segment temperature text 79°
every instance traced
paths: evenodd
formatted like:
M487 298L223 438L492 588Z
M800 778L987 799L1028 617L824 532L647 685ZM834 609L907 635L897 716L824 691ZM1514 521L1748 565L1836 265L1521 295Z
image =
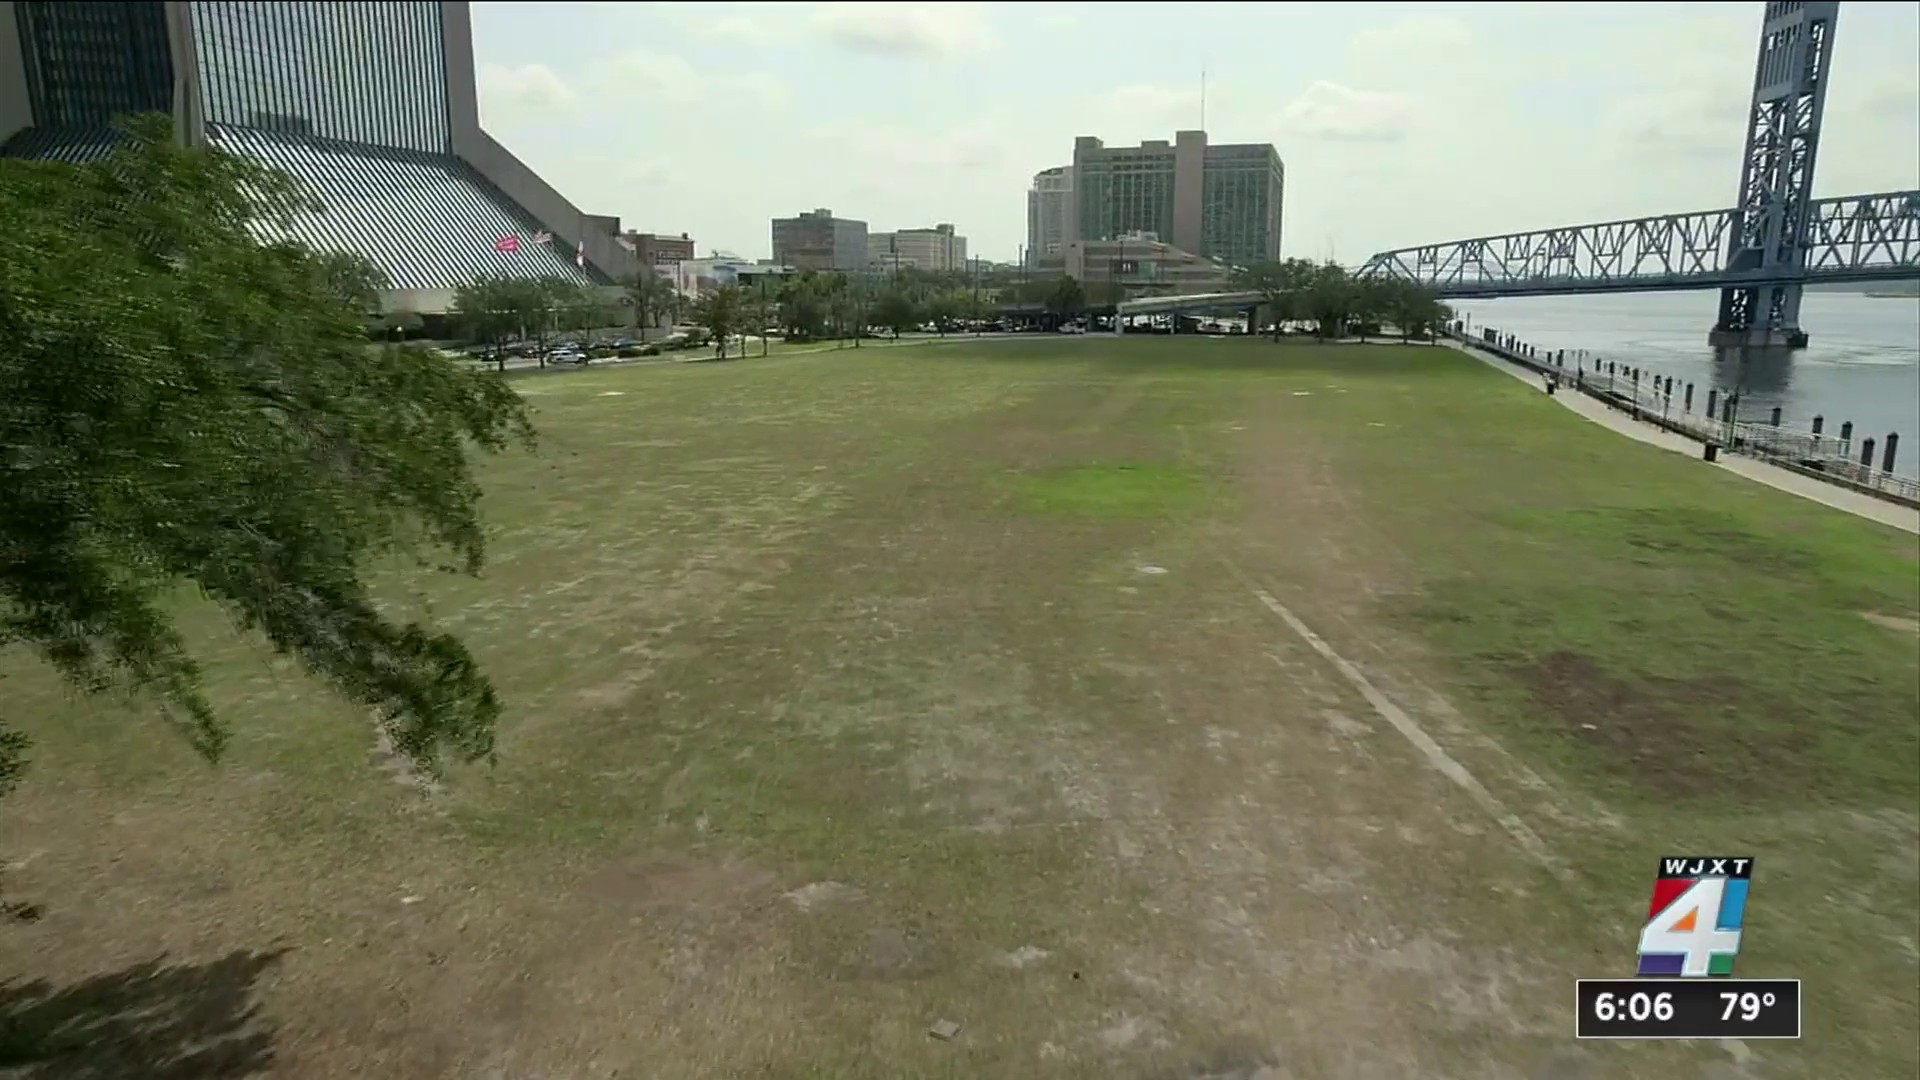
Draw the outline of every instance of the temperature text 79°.
M1731 1020L1737 1009L1742 1020L1751 1022L1757 1019L1762 1009L1774 1006L1777 1000L1776 995L1771 992L1758 993L1749 991L1747 992L1722 992L1720 996L1724 1004L1721 1017L1723 1021Z

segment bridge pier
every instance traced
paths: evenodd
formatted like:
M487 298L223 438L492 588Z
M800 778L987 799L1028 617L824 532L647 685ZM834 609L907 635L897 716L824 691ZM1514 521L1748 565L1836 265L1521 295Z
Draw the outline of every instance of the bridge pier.
M1781 284L1758 287L1724 288L1721 292L1718 320L1708 336L1708 344L1717 349L1798 349L1807 347L1808 335L1798 324L1803 290L1802 286Z
M1804 348L1807 338L1798 323L1803 288L1796 279L1804 279L1816 241L1811 226L1813 170L1818 147L1839 5L1835 0L1767 4L1748 118L1738 205L1729 219L1725 266L1729 272L1757 272L1773 279L1770 283L1722 289L1718 321L1709 336L1710 346Z
M1730 330L1717 327L1708 333L1708 344L1715 349L1737 351L1752 349L1757 350L1774 350L1778 349L1795 350L1807 347L1810 335L1798 328L1786 329L1772 329L1756 328L1745 330Z

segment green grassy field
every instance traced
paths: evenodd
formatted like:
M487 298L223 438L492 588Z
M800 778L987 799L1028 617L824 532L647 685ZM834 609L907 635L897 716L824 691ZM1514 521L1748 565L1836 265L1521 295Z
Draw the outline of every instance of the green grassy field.
M226 762L209 768L140 704L75 699L26 654L0 654L0 707L35 738L33 771L0 811L6 893L43 905L39 921L0 926L0 1039L31 1077L132 1060L154 1075L414 1076L1809 1077L1913 1075L1920 1066L1920 638L1917 540L1608 433L1450 349L1152 338L959 342L515 378L536 407L542 447L484 463L491 563L480 579L383 572L386 602L464 634L507 700L496 767L461 767L425 790L378 747L371 723L199 607L187 612L236 740ZM1659 855L1750 853L1757 861L1738 975L1805 979L1805 1038L1797 1044L1575 1044L1573 979L1628 975ZM1484 793L1463 790L1353 680L1377 689ZM925 1034L943 1018L963 1025L951 1042Z

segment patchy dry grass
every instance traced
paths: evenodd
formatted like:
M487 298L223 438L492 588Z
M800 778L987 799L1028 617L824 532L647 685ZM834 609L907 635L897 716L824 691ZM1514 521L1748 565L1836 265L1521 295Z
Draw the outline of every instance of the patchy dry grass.
M1914 1071L1920 828L1914 815L1919 678L1905 621L1920 613L1912 540L1607 434L1448 351L1154 340L946 343L520 379L539 411L544 447L486 465L493 562L478 581L392 569L383 596L467 635L508 698L497 768L456 770L436 791L394 781L366 721L199 609L191 614L220 703L239 728L230 760L209 769L138 708L74 700L26 656L0 657L0 696L36 738L36 769L0 810L8 892L42 904L40 920L0 927L1 1044L25 1075L544 1077L608 1076L1631 1077L1909 1075ZM1573 978L1627 973L1655 857L1676 850L1753 853L1759 861L1740 973L1806 979L1808 1039L1749 1047L1574 1045L1569 1014ZM1275 597L1392 699L1572 872L1554 875L1259 600ZM963 1025L951 1042L925 1034L943 1018Z

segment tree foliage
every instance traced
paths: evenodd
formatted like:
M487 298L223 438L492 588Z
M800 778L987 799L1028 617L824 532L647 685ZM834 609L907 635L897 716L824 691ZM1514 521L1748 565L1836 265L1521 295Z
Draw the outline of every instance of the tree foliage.
M533 435L523 402L503 380L416 347L369 345L365 331L379 281L366 264L256 237L281 234L307 198L290 178L221 152L175 146L165 117L137 118L111 157L87 166L0 160L0 219L10 223L9 251L0 270L0 510L0 640L29 643L75 684L92 691L117 684L149 690L205 754L218 754L227 731L202 690L200 670L175 626L173 593L188 583L355 702L372 709L399 747L430 768L445 750L467 757L491 755L499 700L461 641L416 622L400 626L377 609L362 574L383 553L449 550L468 573L482 567L483 539L469 446L495 450ZM0 782L15 773L21 740L0 730Z
M1317 268L1310 260L1296 258L1258 264L1245 270L1240 277L1240 285L1244 290L1261 292L1269 315L1274 321L1276 341L1283 326L1306 318L1304 296Z
M872 301L872 289L865 274L837 273L826 279L825 288L828 314L835 333L843 342L850 338L855 348L859 347L865 334Z
M744 290L746 326L760 337L763 356L767 355L769 347L768 337L771 328L778 318L777 292L772 283L762 277Z
M903 282L891 282L876 300L873 311L874 324L889 329L897 340L902 331L914 328L920 321L920 306L917 298Z
M816 340L825 336L829 331L831 312L829 292L830 279L811 271L806 271L786 282L779 295L780 318L791 339L800 342Z
M734 284L725 284L704 293L694 302L690 315L694 324L707 330L716 343L718 356L724 360L732 336L740 333L744 327L747 314L745 297L741 288Z
M587 329L620 320L610 305L590 287L559 277L526 278L498 276L484 276L456 290L453 309L459 331L467 340L495 349L509 341L528 339L543 347L558 331ZM496 352L496 358L504 368L504 357Z
M1312 322L1319 337L1337 339L1352 331L1365 335L1383 323L1393 323L1403 338L1426 334L1452 316L1448 308L1428 289L1412 281L1397 278L1359 277L1335 263L1316 264L1302 258L1253 265L1238 276L1238 287L1262 293L1267 315L1273 319L1276 339L1287 324Z
M1078 280L1068 275L1063 274L1053 282L1046 294L1045 304L1050 311L1062 318L1070 317L1084 309L1087 303L1085 292Z
M680 312L682 298L673 283L650 268L643 268L624 281L623 285L632 303L638 325L643 329L653 329L663 321L673 318Z
M1403 341L1412 336L1426 337L1451 320L1453 311L1435 296L1434 292L1416 282L1404 279L1386 279L1379 282L1378 309L1384 320L1397 328Z

